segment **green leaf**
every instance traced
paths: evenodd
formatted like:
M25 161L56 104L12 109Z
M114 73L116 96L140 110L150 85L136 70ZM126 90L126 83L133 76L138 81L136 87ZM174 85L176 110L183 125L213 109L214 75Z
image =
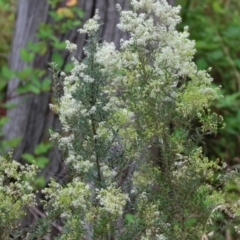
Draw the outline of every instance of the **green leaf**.
M4 125L9 119L9 117L5 116L3 117L1 117L0 120L0 126Z
M33 73L33 69L31 67L27 67L17 73L17 77L21 80L22 80L26 81L31 75Z
M64 42L56 41L55 40L52 44L53 47L59 50L65 49L66 45L66 43Z
M47 52L48 48L47 43L46 41L39 41L38 44L38 48L37 52L39 55L43 55Z
M40 92L40 88L39 88L35 86L30 82L28 82L28 83L20 85L17 90L17 92L22 94L23 93L32 92L36 94L39 94Z
M209 56L214 60L219 60L223 58L225 58L224 54L222 50L217 50L215 51L211 51L213 52L209 53Z
M12 147L12 148L17 146L21 139L21 137L15 137L9 140L6 140L6 143L8 147Z
M81 21L79 20L75 20L72 24L73 26L77 26L77 27L81 25Z
M1 79L0 84L0 91L1 91L5 88L7 84L7 80L3 79Z
M218 45L212 42L208 43L210 42L202 41L196 41L196 48L200 50L213 50L218 48Z
M34 58L34 54L30 52L24 48L21 48L20 51L20 57L23 61L27 62L31 62Z
M76 7L75 7L71 9L73 10L73 11L79 18L83 18L84 17L84 13L80 8Z
M59 0L48 0L48 3L51 7L52 8L54 9L59 2Z
M196 64L198 68L198 69L202 70L207 68L208 66L207 62L206 62L205 58L200 58L196 60Z
M51 86L51 82L52 82L50 78L46 78L44 79L43 80L41 85L41 89L42 91L46 91L50 90Z
M240 69L240 59L234 59L234 61L237 67Z
M1 74L3 77L7 79L11 79L13 77L14 73L15 72L5 65L3 65L1 69Z
M45 39L49 40L53 34L53 30L51 25L49 24L44 23L40 23L39 26L38 33L37 31L37 36L41 38L41 39Z
M39 88L40 91L41 86L41 82L40 82L38 77L37 76L33 76L31 79L32 84L36 87Z
M131 214L127 213L125 216L125 220L129 223L131 223L135 221L135 216Z
M240 92L235 92L237 93L234 93L230 95L225 95L224 98L220 99L217 104L217 107L220 108L231 108L236 106L236 103L240 102L239 101L240 96ZM237 107L238 109L238 106Z
M52 58L51 62L53 62L57 63L58 66L62 66L63 65L63 61L62 57L59 53L55 52L54 52L52 56Z
M30 41L27 42L27 47L30 51L37 52L39 49L38 43Z
M21 157L30 163L35 163L35 159L33 155L28 153L25 153L21 155Z
M237 40L239 37L240 28L239 23L237 24L233 24L228 27L224 32L223 30L223 36L227 38L228 39L235 40L233 39Z
M14 102L10 101L7 102L0 105L6 109L11 109L16 107L18 105Z
M29 50L30 50L35 53L39 53L37 54L42 55L45 53L46 53L47 49L47 42L45 41L33 42L29 41L27 44Z
M71 63L67 63L64 68L64 72L66 72L67 73L71 71L72 67L73 67Z
M194 224L195 226L197 222L197 218L190 218L186 220L185 223L184 223L187 228L190 228L194 226Z
M2 140L0 145L1 147L1 149L5 149L11 147L9 148L13 148L17 146L21 139L21 137L17 137L13 138L9 140ZM0 135L1 137L1 133Z
M50 149L52 145L49 143L41 143L37 145L34 149L34 153L37 155L45 153Z
M40 86L36 86L32 84L30 84L29 87L29 91L35 93L35 94L39 94L41 91Z
M63 18L65 17L63 15L59 15L56 11L50 11L49 14L54 20L56 22L57 22Z
M44 168L49 161L50 160L46 157L41 156L39 157L38 157L34 160L36 160L36 164L41 168Z
M218 1L214 1L212 4L212 6L215 12L220 14L224 14L225 12L224 8L222 8Z
M46 182L44 177L42 176L36 178L34 184L35 182L36 187L41 188L43 188L45 186Z
M17 89L17 91L16 89L17 93L21 94L29 92L29 87L30 83L25 83L27 84L20 84Z

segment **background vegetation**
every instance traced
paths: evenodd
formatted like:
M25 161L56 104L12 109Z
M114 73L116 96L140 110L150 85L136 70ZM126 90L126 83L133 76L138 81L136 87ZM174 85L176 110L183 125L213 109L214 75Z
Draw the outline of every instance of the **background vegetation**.
M196 45L197 53L195 57L195 61L199 69L205 69L212 66L211 74L214 80L214 85L221 85L224 98L215 103L213 110L219 113L225 118L226 127L220 131L217 136L207 138L206 141L208 147L206 147L208 156L214 158L219 157L223 159L230 165L238 164L240 161L240 39L239 35L240 31L240 2L237 0L202 0L200 4L198 0L177 0L176 4L182 5L182 15L183 21L179 27L180 29L187 25L189 26L190 38L196 40Z

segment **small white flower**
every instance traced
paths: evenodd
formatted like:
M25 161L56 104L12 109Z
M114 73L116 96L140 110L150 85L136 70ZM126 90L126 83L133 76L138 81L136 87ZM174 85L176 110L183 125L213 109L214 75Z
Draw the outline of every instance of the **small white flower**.
M71 52L72 52L77 49L77 45L72 43L71 44L69 40L64 41L66 42L66 49L70 51Z
M98 23L100 19L99 15L99 11L97 9L94 16L92 19L90 19L84 24L83 29L79 29L79 32L83 34L87 33L87 34L91 35L97 33L98 29L99 31L100 24Z
M66 75L66 73L62 71L61 71L60 75L63 77L67 76Z

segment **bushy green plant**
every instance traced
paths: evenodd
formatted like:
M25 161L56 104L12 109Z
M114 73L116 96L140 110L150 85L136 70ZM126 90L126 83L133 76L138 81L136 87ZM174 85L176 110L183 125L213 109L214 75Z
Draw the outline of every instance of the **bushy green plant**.
M11 159L11 154L6 158L0 157L1 164L0 169L0 230L0 239L4 240L6 239L10 239L10 234L14 235L14 234L20 226L22 217L26 214L26 207L33 206L35 205L35 197L33 183L35 180L37 169L36 165L27 165L25 166Z
M222 177L222 167L205 157L198 145L205 134L215 134L222 120L220 116L211 113L209 108L212 101L219 98L218 89L212 87L212 79L206 70L198 70L192 60L195 53L194 42L189 40L187 28L182 32L176 32L176 26L180 21L179 8L172 8L164 1L132 1L132 11L121 11L121 6L117 6L120 13L120 21L119 28L130 33L130 39L121 41L120 50L116 50L113 43L105 43L99 45L97 35L99 24L99 15L88 21L80 32L89 34L88 45L85 49L86 57L82 63L73 58L73 68L69 76L62 72L57 84L63 84L64 95L59 98L57 105L51 105L51 109L58 112L62 125L62 133L52 133L52 139L56 139L65 157L69 172L68 182L62 185L53 180L49 188L44 190L48 201L47 210L57 209L63 222L63 230L59 239L196 239L201 236L207 238L210 231L215 227L213 231L217 235L217 226L208 221L213 218L212 211L226 208L224 193L215 189L213 184L223 184L229 176ZM67 40L67 47L71 52L78 47ZM159 154L153 152L157 149Z
M59 145L67 168L67 175L62 184L55 179L42 191L45 195L46 222L40 220L30 228L26 239L42 238L49 232L50 222L60 224L58 239L94 239L98 240L113 239L123 240L132 239L150 240L177 239L207 239L211 237L218 239L223 238L219 222L222 214L232 213L234 221L239 221L238 199L229 201L228 194L231 190L238 189L238 176L234 170L224 174L224 165L219 161L210 161L198 146L205 134L215 134L222 123L222 118L216 114L211 113L210 104L220 97L218 87L212 87L212 79L207 71L198 69L194 63L195 45L190 39L187 28L182 32L176 31L176 26L180 21L179 12L181 8L168 6L167 1L131 0L132 10L124 11L117 5L120 15L119 28L131 34L129 40L121 40L121 47L117 51L113 43L99 43L98 32L101 23L98 13L83 26L79 33L88 33L88 43L84 50L86 57L82 62L73 57L71 74L56 71L53 63L56 103L49 107L59 114L62 127L61 132L51 133L51 139ZM66 40L67 49L71 52L76 50L76 45ZM238 229L235 224L235 231L238 235Z

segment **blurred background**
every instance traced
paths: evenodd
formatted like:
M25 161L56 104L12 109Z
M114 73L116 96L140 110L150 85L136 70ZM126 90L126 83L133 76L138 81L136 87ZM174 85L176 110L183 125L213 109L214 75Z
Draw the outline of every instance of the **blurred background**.
M213 84L222 86L222 93L224 97L212 106L213 110L223 116L226 124L225 128L219 131L219 135L205 138L207 154L212 159L220 158L225 160L229 166L240 163L240 76L240 1L236 0L204 0L200 1L196 0L177 0L176 3L182 6L182 23L179 27L180 31L185 25L189 25L190 38L195 40L197 52L195 61L199 69L205 69L212 67L211 75L214 80Z
M51 91L52 79L51 73L48 69L51 62L56 62L58 70L63 70L68 72L71 67L68 62L69 56L65 48L65 39L78 44L78 50L73 54L79 59L83 57L83 48L86 38L76 31L88 19L94 15L95 9L99 9L101 18L105 24L101 29L100 36L102 40L113 41L118 47L120 38L128 38L127 34L120 32L116 27L119 17L115 7L116 3L120 4L124 10L129 8L128 0L9 0L0 0L0 122L1 136L0 147L1 155L5 154L6 150L14 149L14 158L19 161L26 161L31 162L35 158L42 171L35 185L40 188L46 184L52 175L62 179L64 172L64 167L57 149L49 141L49 129L56 130L59 126L56 115L50 111L48 105L54 101ZM212 67L211 75L214 79L213 85L221 85L224 97L213 104L212 109L224 117L226 125L216 136L209 136L204 139L204 148L208 156L212 159L220 158L225 160L229 167L240 163L240 0L169 0L169 4L182 6L181 16L182 22L177 29L181 31L185 25L189 25L190 38L195 40L197 52L194 60L200 70Z

